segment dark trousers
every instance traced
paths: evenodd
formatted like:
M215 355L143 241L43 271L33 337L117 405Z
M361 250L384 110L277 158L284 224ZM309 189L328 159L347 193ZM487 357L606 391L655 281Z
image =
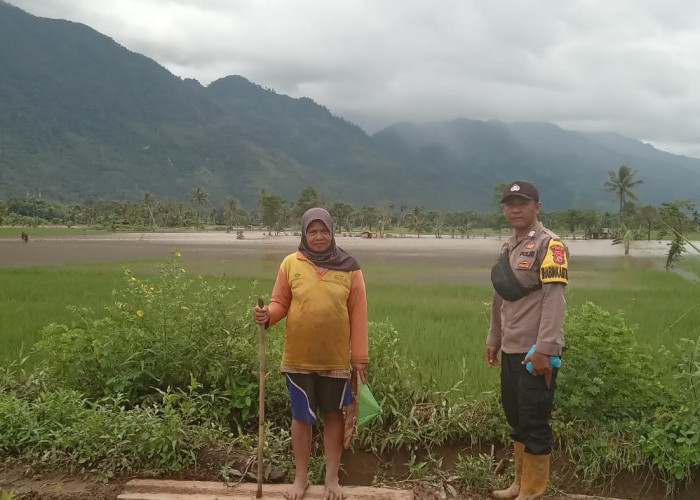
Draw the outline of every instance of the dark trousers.
M542 455L551 453L553 439L550 421L556 384L558 369L554 368L552 378L551 387L547 388L544 376L535 376L529 373L522 363L526 353L509 354L502 352L501 361L501 400L507 421L511 427L511 436L513 440L521 442L525 445L525 452Z

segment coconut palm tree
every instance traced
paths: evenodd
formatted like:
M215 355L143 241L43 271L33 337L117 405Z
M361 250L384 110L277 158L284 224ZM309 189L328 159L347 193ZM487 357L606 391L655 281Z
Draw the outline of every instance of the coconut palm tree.
M240 203L235 197L231 197L226 200L224 216L227 228L227 232L230 232L231 229L238 224L239 217L241 209Z
M643 180L635 179L636 171L626 165L621 165L616 173L614 170L609 171L609 180L604 183L605 190L614 192L615 196L619 201L619 212L620 224L622 221L622 214L625 203L628 198L632 200L638 200L636 193L631 189L635 186L643 183Z
M192 189L191 196L191 200L197 205L198 209L198 216L200 220L201 225L201 211L202 207L209 197L209 195L205 189L201 186L197 186Z

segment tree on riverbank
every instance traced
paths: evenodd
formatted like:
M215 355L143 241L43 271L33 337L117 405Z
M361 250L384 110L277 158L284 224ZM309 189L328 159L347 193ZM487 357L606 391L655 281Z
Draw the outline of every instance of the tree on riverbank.
M191 195L191 199L196 205L198 210L198 217L201 225L202 208L204 204L208 201L209 195L205 189L201 186L197 186L192 189Z
M689 242L685 234L691 229L698 229L698 215L694 204L689 200L680 200L672 203L662 203L658 213L658 217L664 227L664 232L670 235L671 241L665 266L667 270L673 268L675 264L685 250L686 243L690 244L696 250L700 253L700 250Z
M634 200L639 199L632 188L644 182L635 178L637 172L626 165L621 165L617 172L611 169L608 173L610 178L604 184L606 191L612 191L619 202L619 223L622 224L622 217L625 204L627 199Z
M297 230L298 218L293 213L302 206L319 205L328 208L338 222L337 231L350 233L367 228L372 231L376 228L385 237L404 236L408 233L421 236L432 233L439 237L442 233L471 238L478 229L485 236L503 227L503 215L500 209L445 211L430 210L421 205L410 207L389 201L358 207L346 202L325 199L315 188L307 188L295 204L274 193L266 191L260 193L256 210L247 211L239 203L235 213L229 204L231 197L221 206L212 206L209 222L220 229L230 228L233 219L234 225L264 227L271 233ZM5 225L32 227L47 225L88 226L92 229L135 231L159 229L202 227L203 208L208 198L202 186L193 190L197 206L193 208L169 198L161 200L147 191L138 201L93 199L65 204L58 201L32 197L18 197L0 201L7 207L2 221ZM597 212L590 208L574 208L560 211L542 211L541 216L554 231L563 236L590 238L609 233L600 229L614 227L615 214ZM652 206L641 206L625 200L622 215L626 228L633 230L636 239L644 237L651 240L653 231L664 227L656 215L659 208ZM700 235L686 235L694 240Z

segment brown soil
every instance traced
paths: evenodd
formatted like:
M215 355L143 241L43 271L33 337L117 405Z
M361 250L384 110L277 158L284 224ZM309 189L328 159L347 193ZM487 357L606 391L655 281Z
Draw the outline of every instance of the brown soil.
M14 499L54 499L58 500L79 499L109 500L116 499L123 489L124 484L129 478L121 478L107 482L101 481L96 477L85 474L77 474L67 470L54 469L54 470L38 472L23 464L6 464L0 470L0 491L12 492Z
M138 476L124 476L105 481L96 476L65 469L38 470L21 463L9 462L0 467L0 490L12 492L15 499L71 500L76 499L114 500L123 492L126 482ZM344 456L341 483L362 486L370 486L378 479L383 486L413 490L415 500L435 500L449 498L483 500L489 496L475 495L453 497L439 486L410 480L405 464L408 458L399 453L380 462L374 454L366 452L356 452ZM649 477L633 476L616 478L614 482L596 487L585 485L570 472L566 465L553 459L552 468L552 481L565 491L584 491L593 496L558 491L547 496L547 500L608 498L647 500L664 499L664 491L661 485L653 483ZM247 481L255 481L250 475L251 461L249 457L232 448L220 447L205 450L200 454L198 464L173 475L157 477L158 479L224 482L221 472L222 467L226 465L243 473L249 472ZM436 451L443 457L443 464L448 466L458 453L464 454L465 450L454 447ZM700 498L700 483L670 498L681 500ZM272 470L269 482L280 483L284 481L286 470ZM507 469L508 455L501 450L495 450L494 459L507 465L501 468ZM241 479L230 477L230 484Z

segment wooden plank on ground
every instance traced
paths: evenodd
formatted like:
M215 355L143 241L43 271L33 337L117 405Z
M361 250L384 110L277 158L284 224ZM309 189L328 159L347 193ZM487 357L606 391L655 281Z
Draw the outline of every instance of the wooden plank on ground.
M232 485L218 482L135 479L126 483L123 492L117 498L121 500L250 500L256 498L257 484L253 483L243 483ZM413 500L413 493L409 490L405 490L359 486L342 486L347 500ZM287 484L265 484L263 488L263 499L278 500L283 498L283 493L291 487ZM304 496L305 500L323 499L324 486L311 485Z

